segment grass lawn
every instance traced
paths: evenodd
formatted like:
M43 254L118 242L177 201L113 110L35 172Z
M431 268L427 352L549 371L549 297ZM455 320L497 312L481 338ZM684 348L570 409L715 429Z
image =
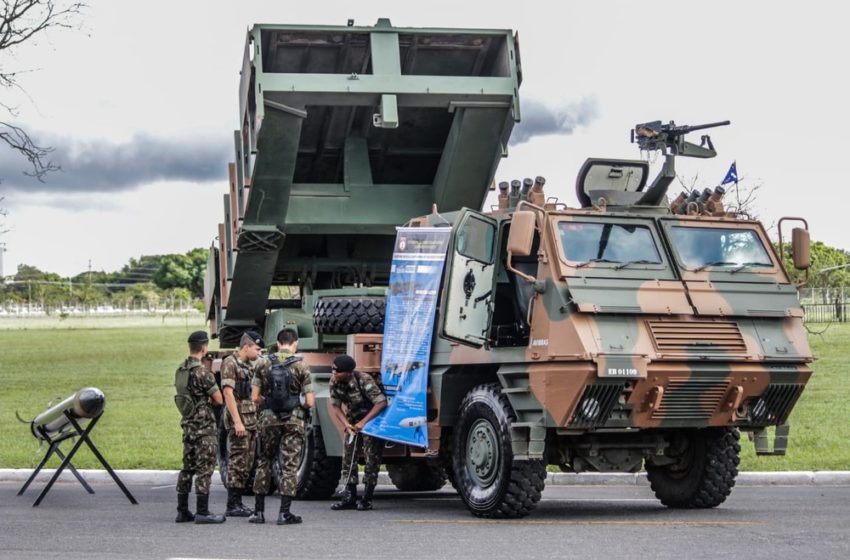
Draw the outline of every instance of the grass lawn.
M179 469L182 449L178 413L173 403L173 372L186 354L186 339L189 333L202 327L198 325L179 326L58 330L0 330L0 380L3 386L0 392L0 422L5 429L0 437L0 467L35 467L45 451L32 436L28 424L19 423L14 416L17 409L25 419L30 419L47 408L48 401L61 399L86 386L99 387L106 396L105 412L91 437L113 468ZM98 461L84 446L77 455L75 465L82 468L100 468ZM62 449L69 450L71 443L64 443ZM52 466L58 465L58 460L52 459Z
M148 326L132 328L0 330L0 383L0 423L5 429L0 436L0 467L32 468L45 452L30 434L28 424L20 424L15 418L16 409L26 418L31 418L47 408L47 402L63 398L86 385L100 388L106 394L106 412L93 434L93 439L114 468L179 469L181 454L179 415L173 404L173 373L185 354L185 340L189 332L203 327L186 323L180 326ZM785 457L755 457L752 443L743 438L742 470L850 470L850 381L846 376L846 357L850 352L850 325L835 324L822 335L811 335L814 353L819 359L814 365L814 374L791 417L791 435L788 453ZM99 468L96 459L83 447L74 463L81 468Z

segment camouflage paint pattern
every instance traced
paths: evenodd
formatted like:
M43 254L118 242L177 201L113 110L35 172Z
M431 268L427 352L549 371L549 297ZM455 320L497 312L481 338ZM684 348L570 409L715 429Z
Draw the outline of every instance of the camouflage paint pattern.
M210 480L215 467L218 450L217 430L215 417L209 401L210 396L219 391L214 375L199 361L190 357L181 364L181 368L190 370L188 389L195 406L194 414L182 419L183 440L182 468L179 473L176 488L178 493L183 494L190 492L194 476L196 493L200 495L209 495Z
M362 451L365 463L363 479L363 483L368 487L377 485L379 468L381 463L384 441L361 433L352 439L346 438L341 471L344 484L358 484L359 477L356 457Z
M240 418L246 430L246 436L237 436L234 427L234 422L226 406L224 408L224 425L227 430L227 448L228 452L227 481L229 488L240 489L244 488L248 485L251 471L254 465L256 454L257 426L257 413L256 408L250 397L250 386L257 368L260 364L259 360L254 362L243 362L235 353L222 360L221 369L221 382L222 390L226 387L233 389ZM247 383L248 392L239 396L238 391L240 387L244 388ZM244 396L248 398L239 398Z
M299 406L288 415L278 414L269 409L261 409L258 425L259 429L258 440L259 451L253 488L255 493L268 495L270 488L271 470L276 457L280 455L282 463L282 470L279 490L281 495L294 497L296 492L298 464L302 454L305 442L307 410ZM291 364L291 390L293 394L305 395L313 392L312 380L309 366L303 360ZM260 388L260 395L265 396L271 389L271 361L265 358L258 366L257 374L252 381L253 385ZM293 355L288 352L278 352L277 357L282 364Z

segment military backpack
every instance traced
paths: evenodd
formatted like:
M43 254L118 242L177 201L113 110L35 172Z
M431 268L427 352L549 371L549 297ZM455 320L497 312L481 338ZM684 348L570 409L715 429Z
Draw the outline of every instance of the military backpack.
M272 365L270 373L270 386L265 397L265 403L268 408L276 413L291 413L296 407L300 405L300 393L292 393L292 366L302 359L296 356L291 356L281 363L276 354L271 354L269 358Z
M191 416L196 412L197 404L190 391L189 387L192 371L196 368L201 366L197 365L189 366L189 362L185 362L176 370L175 377L175 384L176 394L174 398L175 404L182 417L186 418Z

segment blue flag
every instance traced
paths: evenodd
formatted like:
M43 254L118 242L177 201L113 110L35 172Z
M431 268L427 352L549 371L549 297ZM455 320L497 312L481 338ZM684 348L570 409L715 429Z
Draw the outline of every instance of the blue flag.
M738 176L736 166L736 162L733 162L730 167L726 175L721 184L722 185L733 182L737 184L738 180Z

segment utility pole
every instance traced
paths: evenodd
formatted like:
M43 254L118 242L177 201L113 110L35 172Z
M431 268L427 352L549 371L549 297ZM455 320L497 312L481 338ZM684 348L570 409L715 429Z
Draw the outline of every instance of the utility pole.
M6 242L0 242L0 284L4 279L3 255L6 251Z

